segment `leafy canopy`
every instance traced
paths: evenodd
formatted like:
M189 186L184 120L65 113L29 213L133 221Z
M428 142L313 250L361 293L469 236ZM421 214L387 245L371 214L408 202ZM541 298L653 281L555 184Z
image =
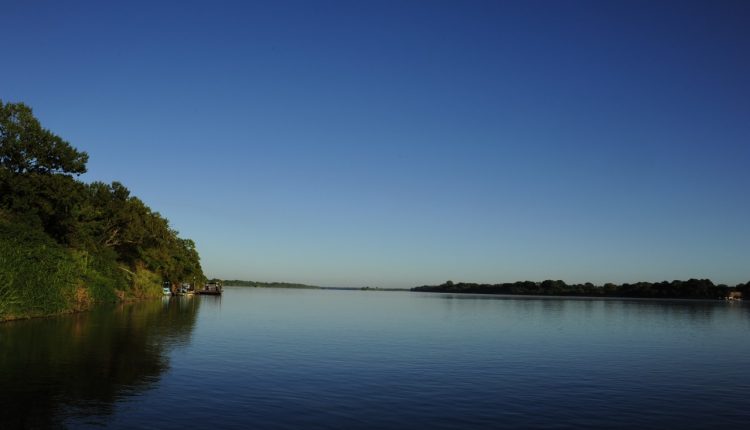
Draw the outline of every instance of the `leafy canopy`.
M77 150L60 137L43 128L27 106L21 103L3 103L0 99L0 218L42 232L57 243L85 260L84 266L96 272L91 279L116 281L123 273L132 274L135 283L139 271L145 270L159 278L173 282L204 280L199 256L193 241L179 237L179 233L171 228L167 219L151 209L119 182L108 184L97 182L86 184L73 177L86 172L87 153Z
M31 108L22 103L4 103L0 99L0 166L5 168L15 173L39 173L72 174L78 175L86 172L87 153L75 149L67 142L43 127L33 115Z

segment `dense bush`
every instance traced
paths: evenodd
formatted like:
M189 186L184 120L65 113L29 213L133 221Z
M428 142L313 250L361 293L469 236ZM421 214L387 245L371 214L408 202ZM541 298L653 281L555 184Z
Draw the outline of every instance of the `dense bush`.
M11 224L0 220L0 318L19 315L30 316L52 314L75 308L76 304L76 289L80 286L81 274L80 267L70 252L42 233L20 224Z

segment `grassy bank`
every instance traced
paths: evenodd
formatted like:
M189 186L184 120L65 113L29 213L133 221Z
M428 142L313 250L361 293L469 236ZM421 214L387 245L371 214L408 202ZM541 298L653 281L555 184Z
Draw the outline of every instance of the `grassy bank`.
M85 310L95 303L108 302L138 298L157 297L161 294L161 278L141 266L135 272L122 267L114 260L101 255L96 255L63 247L42 232L21 224L0 220L0 321L52 315Z

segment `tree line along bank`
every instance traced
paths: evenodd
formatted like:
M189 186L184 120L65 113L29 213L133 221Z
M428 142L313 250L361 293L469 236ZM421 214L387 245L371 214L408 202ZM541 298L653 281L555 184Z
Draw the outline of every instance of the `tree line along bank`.
M561 280L546 280L542 282L522 281L512 283L484 284L447 281L443 284L431 286L427 285L413 288L411 291L432 292L524 295L607 297L683 299L724 299L737 294L746 297L750 296L750 282L731 287L723 284L716 285L710 279L690 279L686 281L679 280L656 282L647 282L625 283L618 285L611 283L598 286L591 283L577 284L567 284Z
M120 183L82 182L77 177L86 172L87 154L76 149L60 137L42 127L29 107L21 103L4 103L0 99L0 320L49 315L86 309L94 303L161 296L163 282L205 282L195 242L180 236L169 224L167 219L147 206Z

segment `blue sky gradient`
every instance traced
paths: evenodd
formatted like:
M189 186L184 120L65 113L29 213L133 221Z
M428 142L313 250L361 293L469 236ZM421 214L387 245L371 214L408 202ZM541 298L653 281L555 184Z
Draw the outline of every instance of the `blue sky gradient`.
M3 1L2 24L9 40L0 59L0 99L29 103L44 125L91 155L85 181L121 181L198 245L206 274L217 277L308 282L321 285L404 287L453 280L484 282L555 279L601 283L705 277L729 284L750 281L750 3L741 1L692 2L614 1L445 1L91 2Z

